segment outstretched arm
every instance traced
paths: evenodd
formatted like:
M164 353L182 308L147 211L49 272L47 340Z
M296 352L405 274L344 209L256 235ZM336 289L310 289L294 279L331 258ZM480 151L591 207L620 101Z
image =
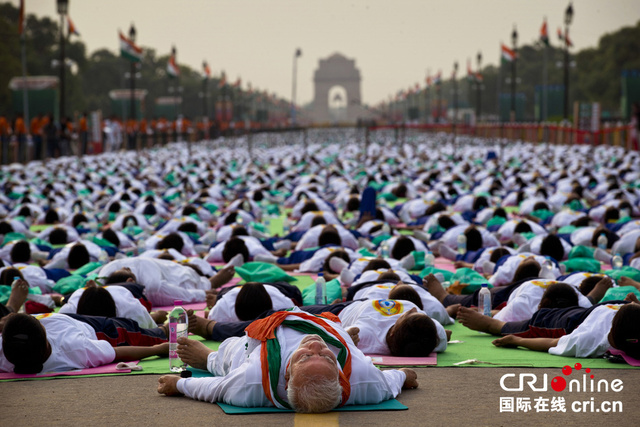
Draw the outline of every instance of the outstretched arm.
M525 338L512 335L508 335L491 342L498 347L509 347L514 348L520 346L535 351L547 352L550 348L554 347L558 344L559 338Z
M120 346L114 348L116 356L115 356L114 362L123 361L128 361L141 359L152 356L161 355L168 355L169 347L169 343L163 343L148 347L138 346Z

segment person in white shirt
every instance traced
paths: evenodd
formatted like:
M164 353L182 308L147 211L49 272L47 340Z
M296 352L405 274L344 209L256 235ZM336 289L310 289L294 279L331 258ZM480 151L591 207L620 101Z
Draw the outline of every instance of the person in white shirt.
M403 388L416 388L418 384L415 372L409 369L380 371L355 345L351 336L337 322L294 309L290 311L282 311L254 322L246 330L246 336L226 339L217 352L212 351L197 340L179 339L178 353L182 360L194 367L207 370L217 376L210 378L181 378L169 375L160 377L157 390L160 394L173 395L183 394L190 398L212 402L223 402L233 405L247 407L275 406L281 408L291 408L298 412L318 413L329 411L340 405L374 404L396 397ZM207 335L207 330L195 330L211 323L190 323L190 330L200 335ZM273 347L276 342L280 348Z

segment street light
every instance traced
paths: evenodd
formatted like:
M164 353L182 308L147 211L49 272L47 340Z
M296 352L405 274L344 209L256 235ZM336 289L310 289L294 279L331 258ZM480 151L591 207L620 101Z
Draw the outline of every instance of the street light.
M518 34L515 25L511 36L512 40L512 45L514 53L514 57L512 63L511 93L511 108L510 121L515 123L516 117L516 72L517 50L517 46Z
M570 2L565 12L564 20L565 26L565 30L564 41L565 45L564 60L564 83L565 87L564 94L564 118L565 122L568 118L569 104L569 53L568 28L572 21L573 15L573 10L572 5Z
M64 24L64 18L68 12L68 0L57 0L57 10L60 15L60 66L59 70L60 76L60 89L59 112L59 117L61 121L65 115L65 47Z
M291 123L294 127L296 123L296 98L297 64L297 58L301 56L302 52L300 48L297 48L294 54L293 63L292 87L291 115Z
M455 125L457 121L458 111L457 80L458 62L456 61L454 62L453 83L453 100L454 112L453 123L455 127Z
M136 119L135 102L135 75L136 61L130 61L130 68L131 66L130 75L130 117L135 124ZM133 23L132 23L129 30L129 38L132 43L135 43L136 35L136 30Z
M478 76L481 76L481 71L482 53L479 51L477 55L477 69L478 69L476 77L476 83L477 95L476 104L477 102L476 109L476 121L479 122L481 111L481 83Z

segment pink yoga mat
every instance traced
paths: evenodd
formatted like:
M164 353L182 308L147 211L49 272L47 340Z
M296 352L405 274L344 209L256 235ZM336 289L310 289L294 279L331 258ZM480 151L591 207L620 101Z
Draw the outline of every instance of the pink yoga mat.
M198 311L204 310L206 307L206 303L204 302L198 302L196 303L192 303L184 304L180 305L187 310L192 309ZM158 307L153 307L153 311L163 310L169 312L175 307L173 306L160 306Z
M103 374L126 373L130 373L132 369L116 370L116 363L90 368L61 372L54 372L38 374L31 374L27 375L11 373L0 373L0 380L31 378L40 378L62 376L71 376L88 375ZM135 361L137 364L139 361ZM134 363L133 361L128 363Z
M636 367L640 367L640 360L633 358L622 351L614 348L610 348L609 350L611 354L622 356L625 361L630 365Z
M427 357L397 357L385 355L366 355L372 358L372 360L375 365L395 366L426 366L437 365L437 357L436 353L432 353Z
M457 271L453 264L453 262L447 259L442 257L438 257L435 261L435 267L437 268L453 272Z

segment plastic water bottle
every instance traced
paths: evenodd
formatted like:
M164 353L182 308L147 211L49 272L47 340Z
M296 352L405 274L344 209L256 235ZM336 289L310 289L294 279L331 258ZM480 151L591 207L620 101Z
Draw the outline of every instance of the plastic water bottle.
M623 264L623 259L619 253L616 253L612 259L611 263L614 270L619 270L622 268Z
M458 253L461 255L465 255L467 251L467 239L466 234L462 233L457 236L457 245Z
M608 244L608 240L605 234L603 233L602 235L601 233L597 239L597 247L603 250L606 250Z
M427 250L424 257L424 266L425 268L429 267L433 267L435 262L435 258L433 254L430 250Z
M540 277L547 279L552 280L556 278L553 272L553 264L551 260L547 259L545 259L545 260L542 264L540 273Z
M283 235L286 236L290 233L290 223L288 217L286 217L283 221L283 226L282 224L283 230Z
M141 238L141 239L138 240L137 245L137 254L139 255L143 253L146 249L146 247L145 240Z
M390 251L389 250L389 246L388 242L385 241L381 243L380 250L380 256L383 258L388 258L389 256Z
M483 283L478 295L478 312L487 316L491 316L491 294L487 284Z
M316 280L315 285L315 304L323 304L321 305L327 304L326 297L326 280L321 276Z
M188 336L188 319L186 310L180 306L183 302L178 300L174 302L174 308L169 314L169 355L170 371L173 372L179 373L187 369L186 368L187 364L182 361L177 354L178 338Z

